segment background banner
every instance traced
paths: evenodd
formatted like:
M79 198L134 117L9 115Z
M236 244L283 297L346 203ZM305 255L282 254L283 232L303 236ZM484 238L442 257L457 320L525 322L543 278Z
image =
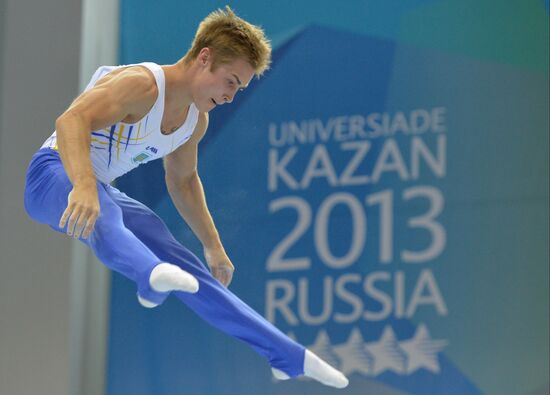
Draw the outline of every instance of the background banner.
M274 324L351 377L347 394L528 394L548 388L548 100L548 74L417 47L313 24L281 41L274 55L273 68L232 102L212 112L209 131L200 146L199 170L211 212L236 270L232 290ZM134 286L116 274L113 278L109 355L109 394L327 394L335 391L303 380L271 384L269 364L241 343L211 329L173 298L151 312L136 304ZM202 247L183 223L166 192L161 162L154 162L121 179L117 186L159 213L179 240L201 257Z

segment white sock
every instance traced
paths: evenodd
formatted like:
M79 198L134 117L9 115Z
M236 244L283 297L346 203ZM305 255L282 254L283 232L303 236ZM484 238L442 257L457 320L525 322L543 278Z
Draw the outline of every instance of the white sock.
M325 385L340 388L345 388L349 383L348 379L339 371L334 368L324 361L311 351L307 350L305 351L304 368L304 375L320 382ZM272 367L272 372L274 377L279 380L286 380L290 379L289 375L278 369Z
M280 370L275 368L272 368L272 372L274 377L279 380L287 380L291 378L287 375L287 374Z
M304 368L304 375L314 379L328 386L331 386L337 388L345 388L349 383L348 379L339 371L331 366L312 352L306 349L305 353Z
M168 263L160 263L152 270L149 281L152 288L158 292L180 291L192 293L196 293L199 288L199 284L196 278L187 272L175 265Z
M143 298L138 294L137 296L138 298L139 303L144 307L149 308L153 308L159 305Z

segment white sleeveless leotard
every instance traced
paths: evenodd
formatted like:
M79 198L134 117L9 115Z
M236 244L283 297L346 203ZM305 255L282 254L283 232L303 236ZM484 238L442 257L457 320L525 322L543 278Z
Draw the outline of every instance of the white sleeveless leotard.
M154 63L147 62L132 65L114 66L100 66L85 89L90 90L100 78L112 71L119 68L139 65L147 68L154 74L158 89L158 97L150 111L138 122L131 124L119 122L103 129L92 132L90 152L93 168L97 179L104 183L110 183L115 179L144 163L165 156L187 141L191 136L197 123L199 112L193 102L190 106L187 117L183 125L173 133L167 135L161 134L161 123L164 109L165 89L165 80L164 73L161 67ZM58 149L56 131L45 141L41 148Z

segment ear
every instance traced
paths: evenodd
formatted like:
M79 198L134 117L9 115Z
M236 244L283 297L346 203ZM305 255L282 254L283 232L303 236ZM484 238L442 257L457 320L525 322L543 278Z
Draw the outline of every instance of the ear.
M205 48L202 48L197 57L197 59L200 65L204 67L209 66L211 62L212 53L208 47L203 47Z

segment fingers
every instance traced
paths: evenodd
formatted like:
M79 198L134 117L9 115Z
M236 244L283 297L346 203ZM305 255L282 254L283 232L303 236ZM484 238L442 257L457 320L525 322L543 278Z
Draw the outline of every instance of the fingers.
M211 268L212 275L219 281L223 284L225 285L223 279L223 275L221 272L220 268L214 267L215 268Z
M89 217L84 230L83 237L85 239L87 239L93 230L95 223L97 219L98 215L96 212L95 214L93 214Z
M72 207L70 204L65 210L61 218L59 223L59 227L62 229L64 228L66 223L72 212Z
M228 268L223 268L221 272L222 272L222 279L221 281L224 286L227 287L231 281L232 275L232 273L230 269Z
M74 209L76 210L73 210L70 216L68 221L67 232L68 235L72 237L75 232L75 226L77 223L77 221L80 217L80 213L78 209Z
M231 283L233 275L234 269L226 266L222 267L215 267L212 269L212 273L216 279L218 279L226 288Z
M228 279L226 285L227 288L230 284L232 280L234 271L234 268L230 267L232 268L229 268L228 273Z
M87 238L93 229L95 222L97 218L97 213L90 209L88 209L79 216L75 225L73 238L80 238L81 236L85 239Z
M225 277L226 277L223 269L219 267L216 267L212 269L212 272L213 276L225 286Z
M93 230L96 221L99 215L99 207L88 202L80 203L75 203L72 198L72 191L68 198L68 205L61 217L59 224L59 226L62 230L67 225L66 231L67 235L76 238L88 238ZM78 201L78 198L76 194L74 200Z

